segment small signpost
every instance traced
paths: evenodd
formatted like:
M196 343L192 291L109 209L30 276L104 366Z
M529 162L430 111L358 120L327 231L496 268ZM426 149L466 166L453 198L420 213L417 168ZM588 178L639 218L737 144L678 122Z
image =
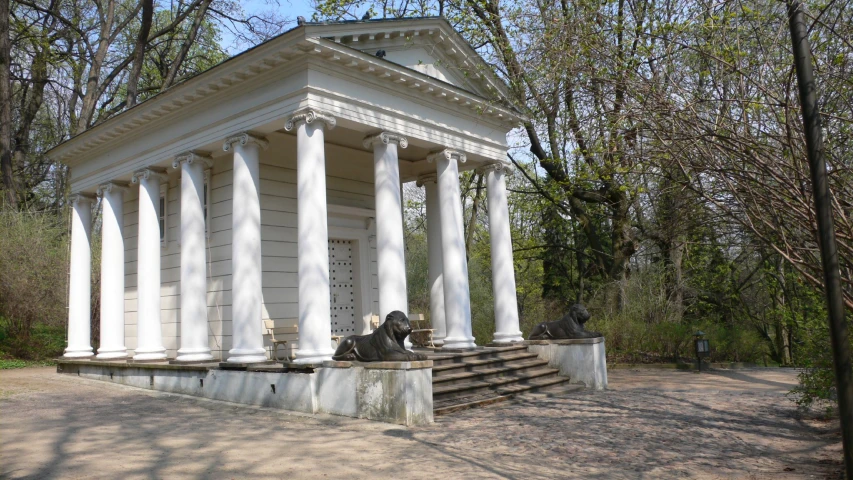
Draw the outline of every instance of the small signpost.
M697 362L697 373L701 373L701 366L702 358L709 356L710 352L709 344L709 340L702 338L706 334L702 331L698 331L693 335L694 339L694 343L695 351Z

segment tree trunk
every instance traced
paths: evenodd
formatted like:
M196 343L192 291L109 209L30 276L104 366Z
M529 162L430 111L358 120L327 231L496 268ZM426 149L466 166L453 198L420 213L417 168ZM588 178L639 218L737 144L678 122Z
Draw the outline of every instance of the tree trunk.
M126 108L132 108L137 102L137 95L145 51L148 43L148 38L152 23L154 6L152 0L140 0L141 4L141 26L136 41L133 53L132 67L128 78L126 102Z
M18 128L14 136L14 151L15 158L19 163L30 151L30 144L29 139L32 126L41 107L44 99L44 91L48 81L48 59L50 55L49 47L45 46L36 50L30 70L31 79L30 86L27 90L23 99Z
M476 227L478 210L479 206L483 181L483 174L479 174L477 180L477 184L472 204L471 215L467 226L465 246L466 252L466 259L470 259L470 251Z
M11 78L10 74L11 60L10 31L10 0L0 0L0 169L2 173L3 186L6 193L6 201L11 209L17 208L17 198L12 166L12 154L11 103Z
M776 322L776 342L781 364L786 366L792 363L789 333L789 328L784 313L788 310L786 301L787 289L783 260L779 258L776 263L777 279L779 283L779 287L776 292L774 301L777 305Z
M581 237L576 230L574 221L572 221L572 227L573 241L575 249L578 273L577 274L578 279L576 297L576 303L583 305L585 289L585 274L586 268L584 250L584 244L580 241Z
M182 45L178 55L173 62L163 83L161 89L164 90L170 87L176 80L178 71L185 60L191 47L194 43L203 21L207 10L212 0L203 0L199 7L194 19L193 24L185 41Z
M623 311L628 305L627 289L628 273L628 263L636 250L636 246L631 231L631 225L629 215L629 201L626 192L617 191L612 194L616 199L612 208L612 231L611 235L613 258L609 274L610 280L615 282L616 290L613 305L617 311Z
M85 131L89 126L93 120L100 89L99 86L101 70L110 46L111 36L115 15L115 0L107 0L106 5L106 13L98 8L100 27L98 47L93 56L86 83L86 87L75 133L79 134Z
M685 247L685 242L679 235L671 246L669 253L669 262L670 290L669 301L672 307L673 317L673 321L679 323L683 320L684 304L683 258Z

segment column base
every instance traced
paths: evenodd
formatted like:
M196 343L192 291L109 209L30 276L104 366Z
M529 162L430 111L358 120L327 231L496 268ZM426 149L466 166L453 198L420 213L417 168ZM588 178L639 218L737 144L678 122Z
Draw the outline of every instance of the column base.
M92 347L70 347L65 349L63 356L65 358L79 358L92 357L95 355L93 351Z
M496 332L493 339L492 343L499 344L522 342L524 341L520 331L512 333L500 333Z
M477 347L474 338L468 338L462 337L458 338L446 337L444 340L442 347L444 349L473 349Z
M110 350L106 351L102 349L99 349L98 353L95 358L102 359L110 359L127 358L128 356L126 348L119 350Z
M210 361L214 360L209 348L201 348L197 349L179 349L177 352L177 356L174 361L177 362L191 362Z
M167 358L166 349L162 347L158 348L152 349L136 349L134 357L133 355L133 360L159 360Z
M229 356L226 362L231 363L255 363L268 361L265 348L260 348L258 349L231 349L229 352Z
M308 364L321 363L324 361L328 361L332 360L332 355L334 355L334 350L330 349L326 350L315 350L311 351L305 350L297 350L295 353L295 359L291 361L291 363L300 364Z

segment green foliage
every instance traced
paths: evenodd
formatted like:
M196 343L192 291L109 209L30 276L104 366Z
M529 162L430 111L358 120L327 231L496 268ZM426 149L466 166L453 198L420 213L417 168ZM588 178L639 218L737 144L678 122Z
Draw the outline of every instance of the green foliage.
M52 366L55 365L55 362L50 360L38 360L32 361L15 359L7 360L0 359L0 370L9 369L14 369L30 367Z
M66 300L68 258L67 229L64 218L51 213L3 212L0 216L0 251L4 252L0 259L0 333L0 346L3 354L25 359L49 358L60 354L65 346Z
M625 288L627 299L625 309L614 310L604 298L603 292L596 293L587 306L593 316L587 325L588 329L603 333L607 340L608 361L621 363L680 362L691 362L694 356L693 335L696 331L704 331L711 347L710 361L726 361L764 363L767 356L766 345L756 331L735 321L728 321L710 314L699 317L690 315L680 320L677 309L668 298L665 272L661 267L650 266L630 277Z
M800 348L802 361L800 366L802 367L798 375L799 384L791 393L791 397L800 407L809 408L814 406L828 410L832 410L837 400L837 392L834 373L832 352L829 347L830 343L827 314L822 310L819 315L812 316L808 321L808 325L802 331ZM853 327L848 316L848 329Z

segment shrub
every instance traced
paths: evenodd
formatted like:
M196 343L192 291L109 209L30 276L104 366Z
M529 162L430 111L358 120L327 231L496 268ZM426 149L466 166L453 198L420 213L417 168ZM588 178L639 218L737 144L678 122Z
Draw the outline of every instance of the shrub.
M39 358L58 354L64 347L64 334L66 319L67 259L68 255L67 228L64 218L53 213L29 212L2 212L0 216L0 258L0 313L4 318L3 326L4 348L7 354L22 358Z
M714 317L681 316L679 310L672 305L665 286L665 275L652 265L636 272L627 280L624 290L627 300L621 310L616 310L607 294L614 285L606 285L590 299L587 306L593 316L587 326L588 330L601 332L607 338L607 353L610 361L635 363L692 361L694 357L693 334L698 330L705 332L711 346L710 361L763 362L767 354L766 342L750 326L743 326L735 321L724 322Z

